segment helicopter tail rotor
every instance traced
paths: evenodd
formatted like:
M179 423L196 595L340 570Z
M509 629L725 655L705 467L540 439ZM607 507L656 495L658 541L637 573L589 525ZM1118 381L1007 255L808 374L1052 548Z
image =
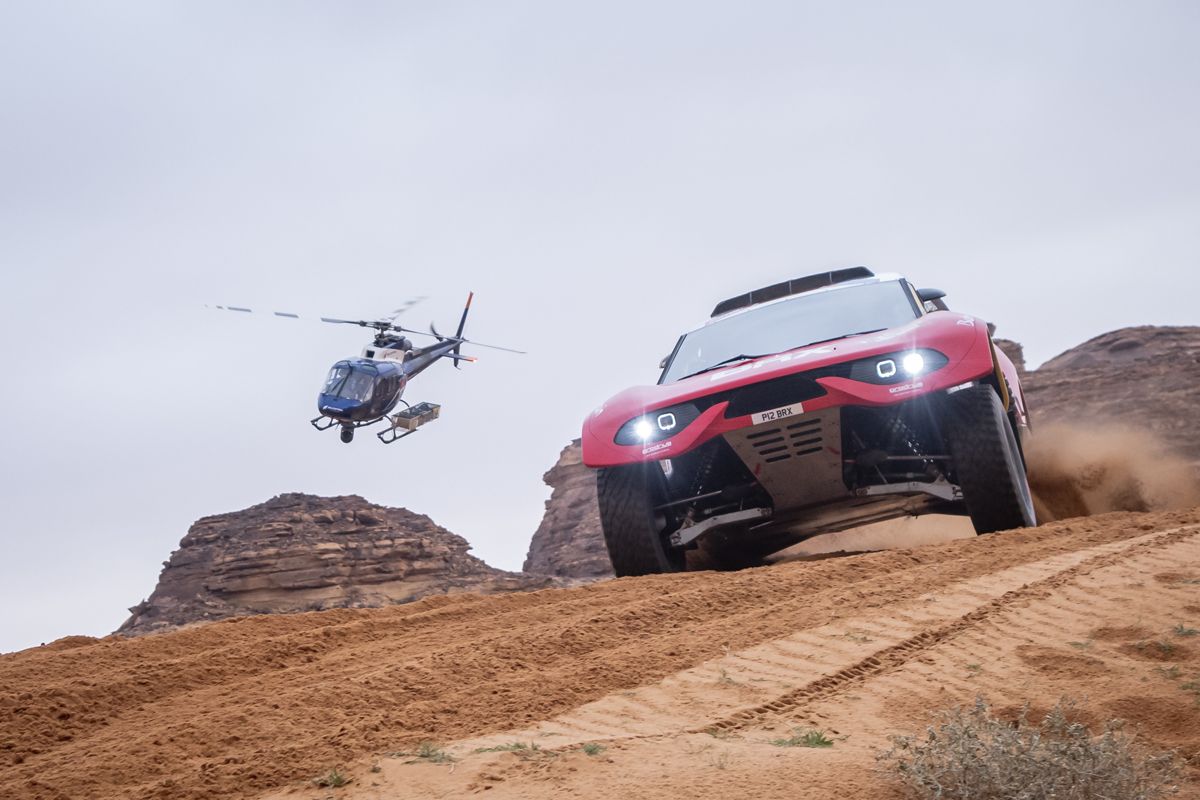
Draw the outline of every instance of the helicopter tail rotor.
M453 362L456 369L460 369L460 360L470 360L468 359L460 359L461 353L461 344L466 321L473 298L473 292L469 292L468 296L455 336L459 341L459 345L454 348L452 352Z

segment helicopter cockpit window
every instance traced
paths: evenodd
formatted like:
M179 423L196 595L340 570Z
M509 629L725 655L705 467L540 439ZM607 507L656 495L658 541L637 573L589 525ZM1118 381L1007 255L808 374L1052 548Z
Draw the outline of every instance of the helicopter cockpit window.
M361 402L367 402L371 399L374 382L374 376L365 372L346 366L336 366L331 371L323 391L326 394L332 395L345 399Z
M330 372L321 393L333 395L337 394L339 388L351 371L348 366L343 366L339 365L334 367Z

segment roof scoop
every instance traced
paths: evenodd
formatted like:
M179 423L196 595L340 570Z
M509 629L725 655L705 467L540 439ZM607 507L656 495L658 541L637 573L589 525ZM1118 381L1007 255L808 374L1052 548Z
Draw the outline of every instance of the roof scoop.
M784 297L834 285L839 283L875 277L874 273L866 267L859 266L845 269L819 273L779 283L722 301L714 309L711 316L715 317L735 310Z

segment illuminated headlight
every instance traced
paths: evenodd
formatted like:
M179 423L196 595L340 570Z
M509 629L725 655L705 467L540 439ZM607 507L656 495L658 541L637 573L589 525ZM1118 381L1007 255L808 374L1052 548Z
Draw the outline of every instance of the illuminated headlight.
M911 352L903 356L901 364L904 370L909 376L915 376L919 374L924 370L925 364L924 356L918 352Z
M847 377L853 380L876 384L889 385L908 381L931 374L945 367L950 362L945 355L931 348L916 348L857 360L851 363Z
M639 445L663 440L669 438L688 426L699 416L699 410L694 404L689 403L645 413L624 423L615 435L615 443L622 445Z

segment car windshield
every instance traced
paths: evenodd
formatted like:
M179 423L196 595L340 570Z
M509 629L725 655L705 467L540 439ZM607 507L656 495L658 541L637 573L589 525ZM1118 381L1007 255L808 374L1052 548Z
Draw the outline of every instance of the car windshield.
M736 314L693 331L684 337L663 373L659 383L675 381L726 362L737 362L741 356L753 357L781 352L805 345L898 326L912 321L919 315L914 303L902 281L891 280L877 283L861 284L801 295Z
M336 365L330 372L324 387L321 393L359 402L366 402L370 400L374 384L374 376L364 371L355 369L347 365Z

